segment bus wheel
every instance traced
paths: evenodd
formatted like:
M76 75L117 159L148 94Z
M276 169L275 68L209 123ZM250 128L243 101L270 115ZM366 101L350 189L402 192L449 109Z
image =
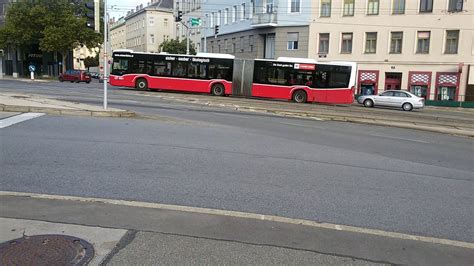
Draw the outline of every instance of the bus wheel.
M139 78L136 82L136 88L140 90L148 90L148 87L147 80L143 78Z
M224 96L225 92L225 89L223 85L219 83L212 85L211 93L216 96Z
M292 98L294 102L299 103L305 103L307 100L307 95L305 91L303 90L297 90L297 91L293 93L293 97Z

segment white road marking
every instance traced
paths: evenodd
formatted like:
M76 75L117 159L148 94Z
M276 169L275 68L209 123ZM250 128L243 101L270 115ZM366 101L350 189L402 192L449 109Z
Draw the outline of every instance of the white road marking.
M373 229L351 226L328 223L322 223L314 221L301 219L296 219L277 216L243 212L185 206L145 202L130 201L99 198L82 197L32 193L4 191L0 191L0 196L7 196L28 197L41 199L60 200L64 200L95 203L101 203L125 206L158 209L186 212L204 214L261 220L298 225L349 232L374 235L377 236L394 238L398 239L411 240L437 244L447 245L465 248L474 249L474 243L432 237L428 237Z
M39 117L40 117L46 114L43 113L24 113L22 114L10 117L0 120L0 129L8 127L18 123L22 122Z
M371 136L383 138L398 140L414 142L420 143L429 144L430 142L420 140L404 138L395 137L391 136L383 135L373 134L369 134L369 136Z

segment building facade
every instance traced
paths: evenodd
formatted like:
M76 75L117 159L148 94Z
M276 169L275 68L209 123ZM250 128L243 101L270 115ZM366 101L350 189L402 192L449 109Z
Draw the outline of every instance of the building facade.
M394 0L390 1L380 0L313 0L313 18L309 28L310 39L308 57L323 61L331 61L338 60L358 62L357 94L375 94L388 89L397 89L408 90L428 100L437 101L474 101L473 75L474 55L473 36L474 10L474 2L462 0Z
M205 34L207 52L222 53L229 53L242 58L275 58L283 56L292 57L308 57L309 29L312 4L311 0L209 0L203 3L204 17L207 28ZM219 26L218 35L215 34L215 26Z
M124 17L120 17L117 21L113 20L109 27L110 45L111 48L113 52L113 50L122 49L126 49L126 40L127 42L126 33L126 21Z
M202 2L206 0L183 0L175 2L175 17L178 10L183 12L182 22L176 23L176 38L181 39L187 38L187 30L183 23L189 27L189 35L190 39L195 46L196 51L203 51L203 47L201 39L202 35L202 31L205 26L204 23L204 18L202 6ZM190 24L191 19L197 19L201 21L201 25L197 25L193 26Z
M137 6L135 10L130 11L125 18L125 25L126 47L135 51L148 52L154 53L159 52L159 45L165 40L174 36L174 26L173 1L154 1L150 2L148 6Z

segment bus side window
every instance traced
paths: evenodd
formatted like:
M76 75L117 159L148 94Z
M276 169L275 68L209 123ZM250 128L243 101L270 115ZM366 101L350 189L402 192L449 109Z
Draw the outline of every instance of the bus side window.
M327 81L328 72L321 70L317 70L314 76L313 85L313 87L318 88L327 88L328 84L327 83L328 79Z

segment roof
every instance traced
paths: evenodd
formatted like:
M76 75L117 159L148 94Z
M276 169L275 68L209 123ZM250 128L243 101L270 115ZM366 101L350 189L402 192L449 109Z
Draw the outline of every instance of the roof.
M131 14L128 15L124 18L127 20L146 11L152 11L150 10L156 11L160 11L169 13L173 13L173 0L157 0L156 2L147 6L145 6L141 9L137 11L135 11Z

